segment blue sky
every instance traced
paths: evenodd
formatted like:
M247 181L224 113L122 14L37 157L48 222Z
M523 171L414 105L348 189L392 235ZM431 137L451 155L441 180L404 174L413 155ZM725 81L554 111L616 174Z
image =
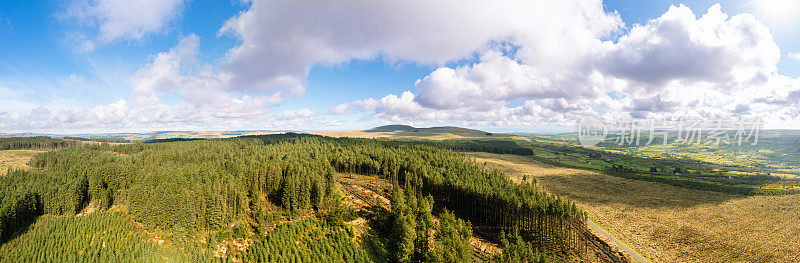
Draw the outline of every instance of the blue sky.
M800 70L800 19L800 4L791 0L682 1L513 1L466 1L451 9L452 1L411 1L374 3L370 1L223 1L195 0L131 1L106 0L48 1L3 1L0 5L0 132L53 132L66 133L177 130L351 130L395 122L423 126L456 125L499 131L544 131L566 129L581 115L595 115L608 120L624 118L762 118L770 128L800 127Z

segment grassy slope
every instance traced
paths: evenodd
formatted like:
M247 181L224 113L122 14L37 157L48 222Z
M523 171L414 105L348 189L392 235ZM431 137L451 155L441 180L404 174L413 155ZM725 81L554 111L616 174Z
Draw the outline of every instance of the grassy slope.
M478 153L472 155L480 165L486 162L486 168L502 170L519 181L523 176L534 177L540 186L549 192L563 196L575 201L590 213L590 218L653 262L728 262L733 261L754 262L800 262L800 204L800 195L743 197L719 193L686 189L663 184L632 180L580 170L545 165L521 156Z

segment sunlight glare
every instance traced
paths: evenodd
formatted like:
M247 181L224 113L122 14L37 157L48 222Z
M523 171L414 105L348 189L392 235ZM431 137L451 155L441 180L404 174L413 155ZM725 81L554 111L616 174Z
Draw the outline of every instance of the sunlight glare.
M760 11L764 13L774 20L792 19L795 18L795 15L800 7L800 0L756 0L758 6Z

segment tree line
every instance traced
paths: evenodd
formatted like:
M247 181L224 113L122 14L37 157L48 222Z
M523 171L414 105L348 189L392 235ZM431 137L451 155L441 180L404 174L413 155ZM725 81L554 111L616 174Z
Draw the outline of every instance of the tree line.
M132 141L128 139L120 138L90 138L84 137L70 136L66 136L62 138L66 140L86 141L112 143L131 143Z
M76 142L59 139L52 138L44 136L36 136L34 137L16 137L0 138L0 150L34 149L55 149L67 147L72 146L77 144Z

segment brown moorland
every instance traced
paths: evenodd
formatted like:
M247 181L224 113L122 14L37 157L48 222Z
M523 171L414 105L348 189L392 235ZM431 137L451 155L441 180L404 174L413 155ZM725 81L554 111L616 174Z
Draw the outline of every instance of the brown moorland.
M550 166L522 156L481 153L467 153L480 165L485 165L485 169L496 169L502 171L516 181L534 178L539 186L547 191L573 200L586 210L593 221L653 262L800 262L800 195L772 196L739 196L713 192L693 190L657 183L626 179L588 171Z

